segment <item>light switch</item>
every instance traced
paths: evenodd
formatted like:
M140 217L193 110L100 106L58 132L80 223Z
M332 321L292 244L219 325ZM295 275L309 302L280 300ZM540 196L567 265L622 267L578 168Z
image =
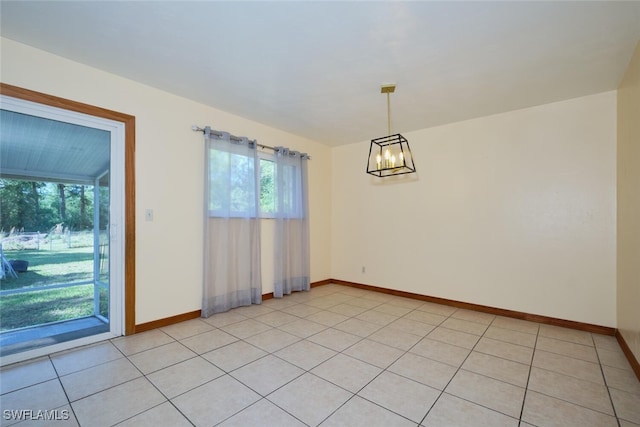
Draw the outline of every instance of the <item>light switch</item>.
M145 220L148 221L153 221L154 217L154 214L153 209L146 209L145 212Z

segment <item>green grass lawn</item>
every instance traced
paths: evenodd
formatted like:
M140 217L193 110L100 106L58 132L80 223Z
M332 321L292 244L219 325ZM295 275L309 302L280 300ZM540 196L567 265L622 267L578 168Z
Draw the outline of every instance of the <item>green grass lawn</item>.
M0 331L4 331L19 328L93 315L93 284L84 285L65 288L9 295L0 297Z
M7 295L0 296L0 331L93 315L93 284ZM45 250L28 250L4 251L7 259L17 259L29 261L28 272L18 273L18 278L7 278L0 281L0 290L25 289L47 285L68 283L93 279L93 247L84 247L51 251Z

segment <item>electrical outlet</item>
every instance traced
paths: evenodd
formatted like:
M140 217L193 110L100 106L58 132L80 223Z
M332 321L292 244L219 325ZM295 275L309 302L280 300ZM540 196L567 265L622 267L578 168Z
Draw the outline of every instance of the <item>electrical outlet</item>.
M362 266L362 273L366 273L366 267L364 266Z

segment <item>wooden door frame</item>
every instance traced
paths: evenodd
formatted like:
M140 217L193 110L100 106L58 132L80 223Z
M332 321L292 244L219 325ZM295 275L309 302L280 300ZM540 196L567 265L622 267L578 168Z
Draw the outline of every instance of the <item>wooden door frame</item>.
M130 335L135 333L135 192L135 116L130 115L74 101L14 86L0 82L0 94L11 97L106 119L121 122L125 125L125 216L124 244L125 248L124 289L124 335Z

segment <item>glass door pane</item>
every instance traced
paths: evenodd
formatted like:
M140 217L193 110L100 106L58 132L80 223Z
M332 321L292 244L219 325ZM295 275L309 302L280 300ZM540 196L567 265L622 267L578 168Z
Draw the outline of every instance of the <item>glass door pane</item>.
M109 228L110 210L110 188L109 171L97 180L96 192L97 208L94 217L97 225L96 230L96 237L98 250L96 262L96 274L95 283L96 289L95 314L108 323L110 308L110 292L109 288L110 280L110 232Z

